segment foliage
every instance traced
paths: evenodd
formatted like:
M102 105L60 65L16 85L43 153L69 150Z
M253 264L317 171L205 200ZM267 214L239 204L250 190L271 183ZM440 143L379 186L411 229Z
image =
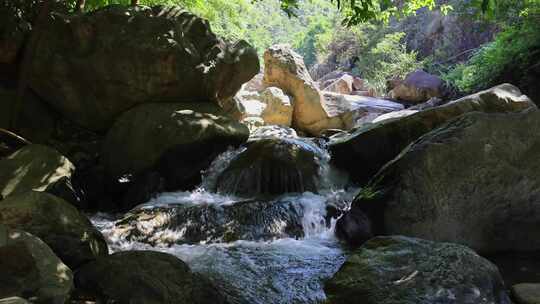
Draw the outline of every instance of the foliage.
M462 92L467 93L483 89L491 86L509 70L519 70L524 71L531 65L538 61L540 54L540 16L538 6L531 6L523 10L522 19L518 22L508 26L496 36L494 41L485 45L473 55L468 62L456 65L443 77L449 82L453 84Z
M403 40L405 33L401 32L394 32L391 27L380 24L363 24L348 28L339 28L333 33L331 42L326 46L322 46L320 57L326 57L324 62L333 62L336 67L341 67L345 69L350 69L355 74L359 75L363 78L367 79L369 86L376 90L380 94L384 94L387 80L398 77L402 78L408 73L422 67L422 62L418 60L416 52L407 50L406 46Z

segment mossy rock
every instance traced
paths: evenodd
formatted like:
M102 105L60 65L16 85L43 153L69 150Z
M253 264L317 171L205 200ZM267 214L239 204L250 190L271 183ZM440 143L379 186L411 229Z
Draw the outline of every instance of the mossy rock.
M376 304L431 304L435 303L448 304L511 304L497 267L468 248L457 244L432 242L426 240L396 236L373 238L351 254L345 263L331 280L324 285L329 304L351 304L355 303Z
M0 202L0 223L10 228L24 230L42 239L66 265L73 269L99 256L108 255L108 247L102 235L83 214L70 204L59 198L47 193L30 191L23 194L14 195Z

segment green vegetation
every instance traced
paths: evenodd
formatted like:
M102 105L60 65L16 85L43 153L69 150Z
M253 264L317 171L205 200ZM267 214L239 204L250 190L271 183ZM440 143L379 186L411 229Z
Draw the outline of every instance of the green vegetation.
M485 45L481 48L471 57L469 61L455 65L444 77L449 82L453 84L462 92L467 93L487 88L494 85L502 79L508 73L512 73L512 71L524 71L539 60L540 56L540 10L537 1L531 1L532 5L523 9L521 16L517 21L512 24L502 24L503 29L496 37L494 41Z

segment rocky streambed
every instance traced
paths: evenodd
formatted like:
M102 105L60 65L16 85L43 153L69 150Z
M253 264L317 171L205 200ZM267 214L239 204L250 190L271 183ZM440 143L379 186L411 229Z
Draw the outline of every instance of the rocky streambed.
M244 41L230 42L215 35L206 21L178 7L128 7L114 5L86 14L72 14L64 8L54 8L42 32L49 38L38 41L22 99L10 82L0 82L0 303L279 303L476 304L537 303L540 239L540 115L536 104L512 84L503 84L452 101L444 94L442 79L417 70L393 88L386 98L376 97L361 78L336 70L314 81L300 56L287 45L274 45L263 54L265 67L261 73L256 51ZM11 73L20 63L17 57L29 40L35 1L0 3L0 12L14 17L0 20L1 25L18 33L0 45L2 64L13 68L0 71L0 79L16 79Z

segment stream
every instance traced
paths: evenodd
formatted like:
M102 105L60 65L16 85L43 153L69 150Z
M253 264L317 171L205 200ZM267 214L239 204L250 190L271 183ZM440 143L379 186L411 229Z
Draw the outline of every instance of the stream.
M326 299L323 289L324 280L331 277L345 261L345 253L334 235L335 219L328 216L327 205L335 205L347 210L358 188L345 188L346 178L328 166L329 156L324 147L317 146L320 157L320 193L289 193L270 198L241 198L229 195L224 195L211 191L216 178L232 159L245 148L227 151L218 157L203 174L203 183L195 191L163 193L146 203L134 209L151 214L158 209L160 216L143 222L136 220L125 225L138 232L130 234L120 228L120 217L102 213L94 214L91 218L92 222L105 236L112 252L128 250L155 250L173 254L188 264L192 270L210 278L224 296L232 303L320 303ZM247 200L263 205L276 207L261 208L260 214L247 214L254 219L244 219L237 222L226 217L228 209ZM224 242L225 234L220 230L223 222L226 227L231 222L240 227L242 238ZM293 214L297 214L299 218L278 216L282 207ZM185 223L171 225L172 219L180 217ZM198 226L214 232L197 234ZM207 222L214 219L217 225L207 227ZM234 209L233 216L241 216L241 212ZM184 212L185 207L198 212ZM295 225L302 229L289 228ZM306 145L316 146L306 141Z

